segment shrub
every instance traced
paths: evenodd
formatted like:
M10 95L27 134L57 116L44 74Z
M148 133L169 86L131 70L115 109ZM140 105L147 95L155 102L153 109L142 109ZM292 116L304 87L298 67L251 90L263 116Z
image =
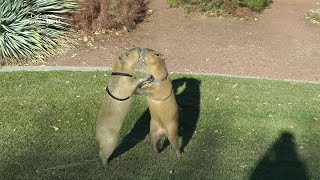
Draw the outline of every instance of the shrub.
M73 22L77 30L84 30L88 32L95 31L101 29L119 29L124 27L129 30L135 28L138 23L142 22L146 14L147 10L147 5L145 0L86 0L78 2L81 4L81 11L72 16Z
M188 3L191 4L193 3L189 0L167 0L167 3L171 6L176 7L180 5L184 5ZM194 4L196 4L196 1L194 1Z
M171 6L185 6L183 7L195 6L206 12L210 11L214 11L221 10L229 14L233 14L239 5L240 6L244 6L249 8L255 11L260 11L267 6L273 1L271 0L167 0L168 4Z
M259 12L264 9L264 8L272 3L272 0L239 0L239 4L250 8L251 9L255 11L258 11Z
M21 0L1 0L0 9L0 60L2 65L5 62L19 62L23 60L38 60L54 54L61 50L64 47L69 47L72 42L72 39L70 34L65 31L68 30L68 25L61 16L57 15L68 12L74 12L77 8L77 4L71 0L31 0L27 1Z

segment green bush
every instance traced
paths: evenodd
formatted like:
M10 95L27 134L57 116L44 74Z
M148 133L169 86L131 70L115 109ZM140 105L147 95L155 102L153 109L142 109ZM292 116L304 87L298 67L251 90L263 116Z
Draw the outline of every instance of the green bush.
M259 12L264 9L264 8L272 3L272 0L239 0L239 4L250 8L251 9Z
M129 30L135 28L138 23L142 22L146 14L147 10L147 3L143 0L85 0L80 2L82 11L73 15L72 17L73 23L77 30L84 30L88 32L96 31L102 29L116 29L125 28Z
M273 1L271 0L167 0L168 4L171 6L181 6L188 7L193 6L191 7L197 7L192 9L196 9L197 8L203 11L211 11L222 10L226 12L226 13L233 14L238 6L244 6L249 8L255 11L260 11L267 6Z
M19 62L23 60L38 60L54 54L61 50L62 47L68 47L72 42L71 35L66 32L69 26L59 14L74 12L77 8L77 3L73 2L73 0L31 0L27 1L23 0L1 0L0 7L0 58L1 64L15 61Z
M180 5L184 5L188 3L188 0L167 0L167 3L171 6L176 7Z

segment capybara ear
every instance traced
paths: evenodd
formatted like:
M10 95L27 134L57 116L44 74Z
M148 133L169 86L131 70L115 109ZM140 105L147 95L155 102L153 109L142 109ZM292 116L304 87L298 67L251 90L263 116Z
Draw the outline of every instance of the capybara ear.
M118 53L118 59L122 62L123 62L127 59L125 58L128 57L130 53L128 52L130 51L122 51Z
M122 53L123 55L124 51L120 51L116 53L117 60L118 60L122 61L123 57L122 59Z

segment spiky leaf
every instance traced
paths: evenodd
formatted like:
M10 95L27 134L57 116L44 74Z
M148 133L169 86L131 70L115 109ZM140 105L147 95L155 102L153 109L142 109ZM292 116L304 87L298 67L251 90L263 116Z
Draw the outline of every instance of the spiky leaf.
M14 60L14 61L18 62L22 60L38 60L61 51L62 48L68 48L74 44L72 36L68 31L69 25L64 17L62 17L58 14L70 13L74 12L78 9L78 5L72 0L0 0L0 61L10 62Z

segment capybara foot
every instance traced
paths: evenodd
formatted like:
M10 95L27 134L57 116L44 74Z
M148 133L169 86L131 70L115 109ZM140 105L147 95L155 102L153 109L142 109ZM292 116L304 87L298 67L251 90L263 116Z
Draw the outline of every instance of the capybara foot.
M109 155L106 155L101 149L99 153L100 154L100 158L101 160L103 165L107 165L108 163L108 161Z
M175 152L178 158L179 156L179 158L182 157L182 155L180 151L181 150L176 150Z
M154 150L156 154L157 152L157 154L160 153L160 148L156 148L155 146Z

